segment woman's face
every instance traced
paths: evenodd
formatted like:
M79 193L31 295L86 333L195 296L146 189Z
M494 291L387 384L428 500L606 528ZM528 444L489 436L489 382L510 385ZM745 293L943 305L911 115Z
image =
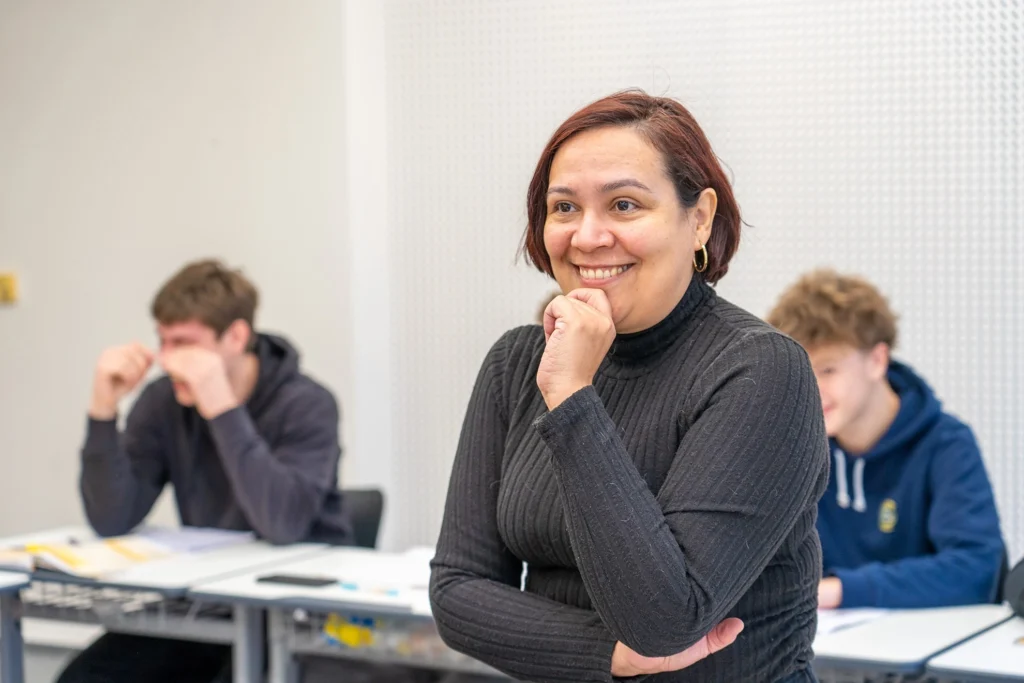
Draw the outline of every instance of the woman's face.
M693 274L693 255L709 238L717 200L713 189L704 190L695 206L688 210L681 205L672 182L666 174L661 154L631 127L603 127L578 134L565 143L555 155L549 177L544 242L551 261L553 273L564 293L579 288L599 288L608 296L617 333L630 333L650 328L666 317L681 299Z

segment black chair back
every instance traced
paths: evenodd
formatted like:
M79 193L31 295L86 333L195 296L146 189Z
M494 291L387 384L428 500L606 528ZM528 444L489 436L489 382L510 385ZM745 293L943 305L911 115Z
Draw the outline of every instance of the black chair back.
M354 537L354 545L365 548L375 548L384 510L384 494L378 489L346 489L341 491L341 505L352 524Z
M1003 597L1018 616L1024 617L1024 559L1008 572L1003 588Z
M995 589L995 594L993 602L996 604L1002 604L1006 598L1005 593L1005 585L1010 570L1008 554L1004 544L1000 567Z

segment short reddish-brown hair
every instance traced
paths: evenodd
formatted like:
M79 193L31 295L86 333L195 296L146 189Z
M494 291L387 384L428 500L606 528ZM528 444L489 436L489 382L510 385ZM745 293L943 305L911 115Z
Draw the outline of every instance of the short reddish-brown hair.
M738 248L741 230L741 216L731 186L705 134L687 109L674 99L651 96L640 90L627 90L601 99L576 112L557 129L542 152L528 189L527 200L528 221L523 244L529 262L542 272L553 276L550 258L544 245L544 228L547 216L547 194L550 172L554 157L563 144L577 134L603 126L632 126L663 156L667 176L672 180L680 203L687 208L694 206L701 192L709 187L716 191L718 202L711 235L706 245L708 256L707 269L699 275L708 282L715 283L725 275L730 261Z
M869 350L881 342L893 349L897 341L897 320L886 299L876 287L860 276L841 274L831 269L819 269L804 275L782 293L777 303L767 317L769 323L808 349L834 344L847 344L863 351Z

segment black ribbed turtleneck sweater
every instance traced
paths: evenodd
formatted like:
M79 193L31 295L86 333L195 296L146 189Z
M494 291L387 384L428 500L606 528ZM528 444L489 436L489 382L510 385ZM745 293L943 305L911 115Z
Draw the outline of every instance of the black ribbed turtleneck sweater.
M733 645L685 670L646 677L651 682L770 683L809 666L816 623L816 592L821 573L820 544L815 530L816 504L828 480L827 445L817 387L805 353L798 345L752 315L719 298L711 288L695 277L677 307L658 325L636 334L618 336L590 386L579 391L549 413L535 381L545 343L542 328L532 325L507 332L491 349L480 371L467 412L454 464L432 577L430 598L441 635L450 646L524 681L611 681L610 660L616 640L648 656L675 654L694 643L727 615L742 618L747 626ZM520 589L524 561L528 565L524 590Z

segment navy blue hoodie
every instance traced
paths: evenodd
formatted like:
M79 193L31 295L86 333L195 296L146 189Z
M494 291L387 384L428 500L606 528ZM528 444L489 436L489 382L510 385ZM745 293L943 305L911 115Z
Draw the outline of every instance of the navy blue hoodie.
M82 456L80 487L87 517L98 534L106 536L125 534L145 519L167 482L173 485L182 525L253 531L275 544L309 540L339 544L352 543L352 530L336 487L340 448L338 440L339 411L332 393L300 372L298 352L283 338L260 334L254 351L259 359L258 380L248 402L207 422L196 410L178 405L169 378L163 377L146 386L128 416L125 431L119 434L115 421L90 420Z
M844 453L834 439L829 440L833 463L827 489L819 504L818 528L822 545L825 574L839 577L843 586L842 607L914 608L992 602L1004 549L994 497L975 438L967 426L943 410L929 386L906 365L892 361L887 378L900 399L900 409L892 425L875 446L859 457Z

